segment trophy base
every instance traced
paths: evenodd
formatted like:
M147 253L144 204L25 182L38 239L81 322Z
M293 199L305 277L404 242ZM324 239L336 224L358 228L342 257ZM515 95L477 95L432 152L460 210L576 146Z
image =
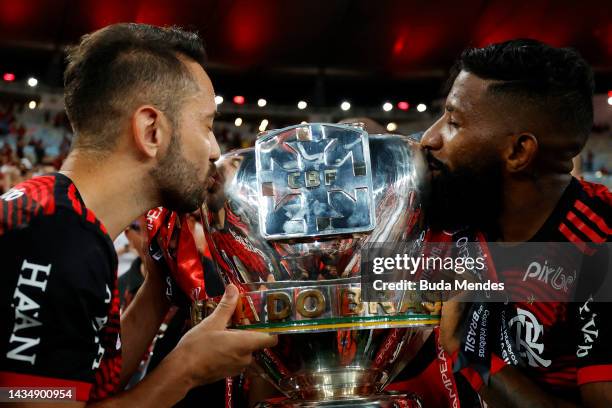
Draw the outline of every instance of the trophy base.
M334 400L316 401L294 400L284 400L279 402L271 403L266 402L257 404L255 408L350 408L423 408L422 402L418 396L414 394L409 393L407 394L386 394L374 395L366 397L362 397L346 398Z

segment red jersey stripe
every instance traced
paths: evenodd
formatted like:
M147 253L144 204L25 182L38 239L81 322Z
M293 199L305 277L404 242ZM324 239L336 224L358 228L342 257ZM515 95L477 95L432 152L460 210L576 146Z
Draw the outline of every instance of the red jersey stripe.
M598 215L594 212L580 200L576 200L575 204L575 208L576 208L581 212L590 220L596 224L603 234L608 235L612 234L612 229L606 224L605 220Z
M37 215L41 208L42 204L42 197L43 193L42 192L46 187L46 185L38 180L38 178L32 178L27 184L30 189L30 193L34 202L31 210L33 215Z
M43 206L43 213L46 215L52 215L55 211L55 201L54 192L55 176L45 176L40 178L40 181L44 183L46 188L42 192L41 203Z
M94 224L95 224L96 218L92 211L88 209L86 211L86 220L91 223Z
M23 212L23 201L25 194L20 197L14 200L15 204L15 207L14 211L16 211L16 225L13 227L17 227L21 225Z
M38 177L30 180L32 187L33 200L35 201L35 205L32 208L32 212L34 216L38 215L42 209L43 203L43 191L47 188L45 184L38 180Z
M82 215L82 207L79 201L76 196L76 186L72 183L69 187L67 195L71 202L74 210L80 215Z
M584 234L595 243L602 243L606 241L606 237L603 237L599 235L592 229L576 216L573 211L569 211L567 215L567 220L571 222L578 230Z
M612 206L612 194L605 185L594 183L587 182L583 180L580 180L581 187L588 196L592 198L598 198L610 206Z
M5 225L7 226L7 230L11 230L13 228L12 223L12 214L13 200L6 202L7 210L7 217L5 221Z
M575 244L580 250L582 252L588 255L592 255L595 250L589 247L577 236L562 222L558 228L561 233L571 242Z
M507 366L506 362L496 354L492 352L491 357L491 362L490 375L494 375L500 371L505 367Z
M595 382L612 381L612 365L595 365L579 368L577 374L577 381L578 385L580 385Z
M35 186L31 185L33 186L28 185L28 187L25 199L26 199L24 211L24 223L29 224L29 223L31 219L33 204L33 199L32 195L33 195L31 192Z

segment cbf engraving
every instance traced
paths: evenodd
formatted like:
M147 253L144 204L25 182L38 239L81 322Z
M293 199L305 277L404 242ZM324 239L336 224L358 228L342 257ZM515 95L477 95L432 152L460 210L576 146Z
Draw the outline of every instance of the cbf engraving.
M311 236L354 233L369 231L375 227L375 215L372 196L372 175L367 132L350 126L326 124L309 124L295 126L270 132L256 142L256 154L260 227L261 233L266 239L295 238Z

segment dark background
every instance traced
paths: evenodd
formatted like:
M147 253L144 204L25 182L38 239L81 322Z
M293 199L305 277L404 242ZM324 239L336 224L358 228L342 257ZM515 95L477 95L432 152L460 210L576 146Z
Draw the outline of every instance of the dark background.
M607 92L612 86L612 3L605 1L532 0L528 1L491 0L437 1L312 0L308 1L256 0L177 0L171 1L149 0L122 1L118 0L0 0L0 69L15 73L17 77L35 76L45 85L60 87L65 45L76 43L80 36L111 23L129 21L166 25L174 24L199 31L205 42L210 61L208 69L219 93L225 95L245 95L247 104L264 95L270 104L293 105L301 98L316 106L337 106L343 98L349 98L353 104L378 106L387 100L405 100L411 103L429 102L440 96L446 74L453 61L466 46L480 46L517 37L535 38L556 46L576 47L595 68L598 92Z

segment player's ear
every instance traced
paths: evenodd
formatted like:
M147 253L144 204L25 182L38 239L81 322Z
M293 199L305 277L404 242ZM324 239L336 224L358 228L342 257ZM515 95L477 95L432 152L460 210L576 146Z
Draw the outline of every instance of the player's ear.
M530 167L534 163L538 150L538 142L536 137L530 133L521 133L511 136L508 144L503 153L503 157L506 170L510 173L515 173L524 171Z
M133 112L131 123L133 140L136 147L139 152L146 157L151 158L157 157L159 153L164 151L168 145L171 134L171 128L168 120L162 111L151 105L142 105Z

